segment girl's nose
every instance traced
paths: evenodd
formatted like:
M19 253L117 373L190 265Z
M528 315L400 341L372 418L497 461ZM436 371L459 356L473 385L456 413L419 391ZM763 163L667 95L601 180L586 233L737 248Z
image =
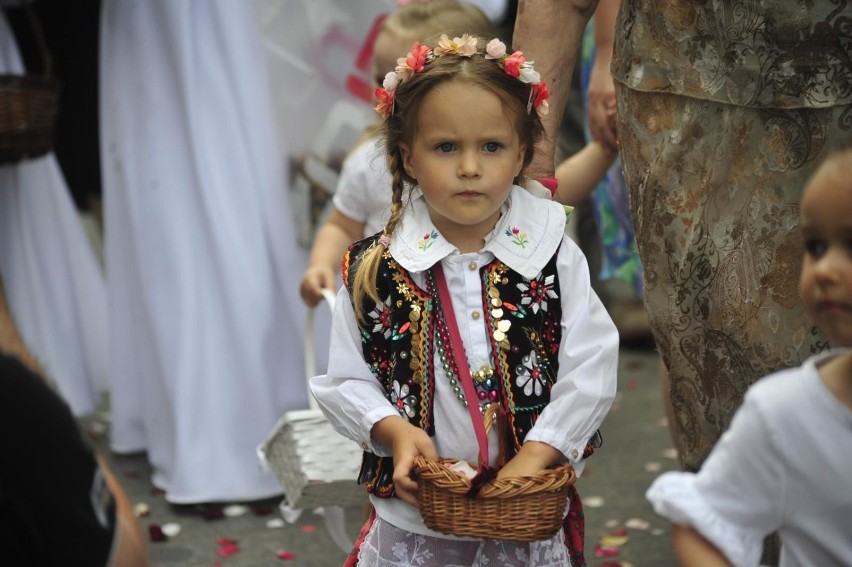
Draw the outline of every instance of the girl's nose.
M459 156L458 173L460 177L477 177L481 175L481 163L479 157L478 152L470 150L463 150Z
M818 281L822 283L831 283L836 282L839 276L840 264L844 261L848 263L849 260L844 251L836 247L829 247L825 254L816 261L814 268L815 275Z

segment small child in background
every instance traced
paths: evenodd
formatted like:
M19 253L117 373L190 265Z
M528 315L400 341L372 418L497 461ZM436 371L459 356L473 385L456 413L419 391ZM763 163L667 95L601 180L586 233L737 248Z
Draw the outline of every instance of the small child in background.
M534 475L555 463L569 461L579 476L615 394L619 333L591 287L588 266L578 246L565 235L566 215L561 204L532 195L519 184L543 130L539 114L547 112L547 88L523 54L506 50L505 43L464 35L423 45L417 42L377 92L383 117L382 137L392 180L388 186L391 209L382 232L353 244L344 259L344 289L340 290L333 317L328 373L311 379L311 390L334 428L366 449L359 480L365 484L376 513L354 552L358 564L368 566L413 565L566 566L582 564L582 508L574 487L564 528L545 541L485 540L453 537L428 529L418 509L417 483L412 474L415 457L450 458L495 467L504 460L496 478ZM503 418L487 434L472 417L495 413ZM474 375L476 392L466 397L461 386Z
M372 135L354 148L344 162L333 198L329 217L316 234L309 260L309 266L303 276L300 286L301 297L307 305L313 307L322 299L321 289L336 289L339 285L336 278L341 259L351 243L380 231L389 215L391 179L379 137ZM451 0L405 4L389 14L381 24L373 49L373 67L377 87L381 85L386 74L395 69L399 55L403 53L416 41L439 34L465 31L489 36L494 35L494 26L485 14L476 6Z
M835 349L811 357L799 367L781 371L760 380L750 388L740 409L698 473L668 472L657 478L646 494L657 512L674 522L674 548L681 566L715 565L758 566L764 536L777 530L782 541L780 567L807 566L848 566L852 560L852 350L852 268L852 148L831 154L810 179L801 199L800 226L804 250L799 291L812 322L826 333Z

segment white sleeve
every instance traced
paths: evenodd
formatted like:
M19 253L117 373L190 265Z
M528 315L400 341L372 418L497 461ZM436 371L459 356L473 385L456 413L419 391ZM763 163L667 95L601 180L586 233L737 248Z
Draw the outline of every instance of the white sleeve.
M312 378L310 382L311 391L326 416L336 431L356 442L364 448L379 456L392 456L391 449L374 443L370 435L373 425L385 417L400 414L385 397L383 388L372 373L364 359L360 334L348 292L342 287L338 294L331 325L332 329L327 374Z
M377 189L374 185L384 182L387 205L389 205L391 198L389 177L382 174L386 167L380 155L376 140L369 140L349 154L344 161L332 201L335 208L348 217L358 222L368 223L377 205L371 200Z
M601 425L611 406L616 393L619 340L618 332L604 306L591 287L588 265L578 246L566 236L557 255L557 267L560 285L562 315L561 328L562 332L558 361L559 365L557 381L551 391L551 399L525 440L544 442L558 449L573 463L579 475L582 470L582 454L587 443Z
M729 428L720 439L698 473L672 472L666 473L657 478L645 494L656 512L675 523L692 526L713 544L735 565L757 565L761 554L763 538L778 527L778 521L787 489L783 463L756 403L747 395L744 403L735 415Z

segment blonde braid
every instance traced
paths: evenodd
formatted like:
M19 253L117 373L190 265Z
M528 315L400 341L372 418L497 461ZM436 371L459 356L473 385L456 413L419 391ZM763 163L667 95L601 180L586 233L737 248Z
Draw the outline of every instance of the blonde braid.
M386 251L384 246L376 242L360 256L352 286L352 290L355 313L359 321L364 321L363 301L366 295L378 304L384 300L379 297L376 285L376 277L382 256ZM403 207L402 200L405 188L405 184L399 151L395 148L388 156L388 164L393 177L392 188L392 197L389 218L382 232L390 238L402 218Z

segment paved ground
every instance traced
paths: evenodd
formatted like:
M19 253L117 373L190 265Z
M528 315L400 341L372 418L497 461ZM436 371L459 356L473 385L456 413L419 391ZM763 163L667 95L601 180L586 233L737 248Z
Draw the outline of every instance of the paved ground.
M660 402L656 355L650 350L621 350L618 398L603 428L604 446L592 459L578 486L586 506L587 532L587 559L590 567L664 567L674 565L667 524L655 516L642 495L658 472L677 468ZM160 542L150 543L152 562L159 567L266 566L331 567L341 565L346 555L331 539L320 516L307 511L293 524L274 527L281 517L276 500L223 510L243 513L237 516L224 516L220 507L175 507L168 504L148 480L150 468L144 455L119 456L109 453L107 429L96 436L96 442L106 454L134 503L145 503L151 511L140 519L145 530L153 526L180 525L180 533ZM347 509L347 525L354 537L363 515L363 509ZM229 541L217 538L235 540L240 550L227 557L218 555ZM608 555L596 558L596 548ZM277 552L287 552L283 559L278 557Z

